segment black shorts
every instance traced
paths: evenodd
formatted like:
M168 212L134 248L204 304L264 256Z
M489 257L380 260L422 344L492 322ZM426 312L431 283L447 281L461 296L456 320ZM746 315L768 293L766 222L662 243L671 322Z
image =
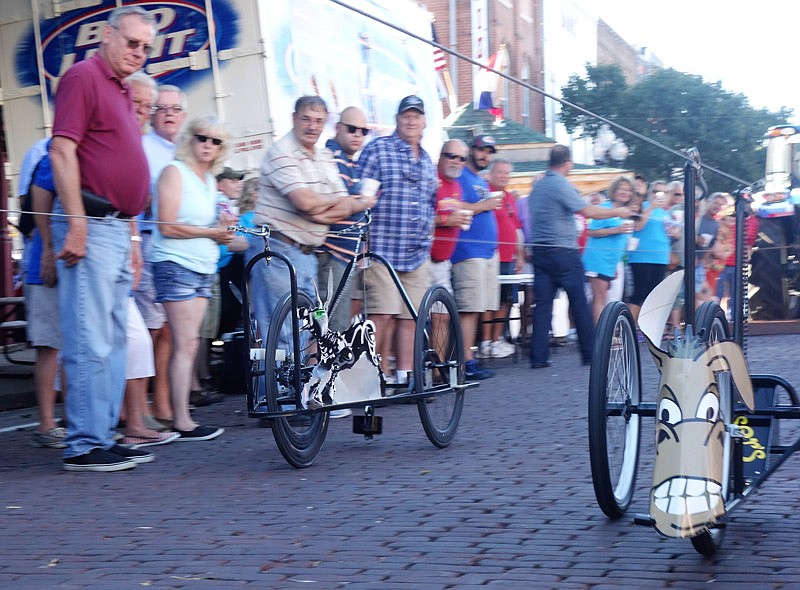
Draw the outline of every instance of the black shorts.
M639 263L630 264L633 277L634 290L629 302L640 307L653 289L663 280L666 274L667 264Z

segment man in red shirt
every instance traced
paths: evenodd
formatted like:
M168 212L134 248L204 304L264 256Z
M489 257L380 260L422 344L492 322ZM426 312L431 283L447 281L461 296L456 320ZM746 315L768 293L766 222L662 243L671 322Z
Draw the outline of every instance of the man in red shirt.
M127 307L132 281L131 267L141 269L140 237L126 220L143 211L148 191L149 173L129 87L123 80L143 67L155 38L155 18L140 6L130 5L112 10L105 26L99 50L93 56L70 67L58 85L50 153L58 201L53 211L70 217L55 216L52 231L57 260L58 283L63 339L62 357L70 394L66 398L67 435L63 469L71 471L120 471L153 460L153 454L116 445L112 435L117 423L125 384Z
M443 145L438 162L439 187L436 194L434 239L431 250L431 284L445 286L452 294L451 271L452 266L450 259L455 248L460 230L471 225L472 212L461 207L462 195L461 187L457 180L461 174L468 155L468 148L462 140L453 139Z
M522 233L522 225L517 212L516 198L512 193L506 190L513 167L512 163L502 158L494 158L490 165L488 175L490 191L503 191L503 205L494 211L496 216L498 231L498 248L500 264L500 274L507 275L519 274L522 270L525 261L524 240ZM503 357L514 353L514 347L503 339L504 322L492 321L490 325L489 340L482 341L480 351L483 357ZM484 320L497 320L508 317L512 303L517 303L518 285L506 284L500 286L500 308L497 312L487 311Z

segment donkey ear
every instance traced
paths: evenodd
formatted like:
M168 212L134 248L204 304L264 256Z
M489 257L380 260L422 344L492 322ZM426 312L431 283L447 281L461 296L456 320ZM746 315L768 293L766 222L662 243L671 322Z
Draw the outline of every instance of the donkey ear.
M667 277L653 289L643 303L638 318L638 326L650 343L661 343L662 335L675 300L683 286L683 271L677 271Z
M334 292L333 291L333 280L332 269L328 268L327 287L327 300L323 304L324 309L329 312L329 305L333 297Z
M316 279L315 281L313 277L311 280L314 290L317 302L316 303L318 309L323 307L323 305L317 284Z
M730 371L733 382L742 400L751 413L755 407L754 394L746 359L740 347L734 342L728 341L714 343L705 353L708 365L713 371Z

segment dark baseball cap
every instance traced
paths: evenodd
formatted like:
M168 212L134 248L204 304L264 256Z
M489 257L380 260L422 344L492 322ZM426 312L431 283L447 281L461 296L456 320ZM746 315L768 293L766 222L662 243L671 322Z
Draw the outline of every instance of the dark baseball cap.
M471 148L490 148L493 154L497 152L495 138L490 135L479 135L473 139L470 145Z
M401 114L409 110L414 109L418 111L422 114L425 114L424 103L420 97L414 95L410 95L402 99L399 105L398 109L397 114Z
M222 172L218 174L216 178L218 181L225 179L241 180L245 177L245 172L241 171L235 170L229 167L225 167Z

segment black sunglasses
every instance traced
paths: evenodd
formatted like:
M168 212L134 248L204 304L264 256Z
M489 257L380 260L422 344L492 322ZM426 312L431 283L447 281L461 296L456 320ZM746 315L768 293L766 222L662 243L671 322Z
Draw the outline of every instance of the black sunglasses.
M199 134L195 134L194 136L197 140L197 141L201 143L205 143L210 140L215 146L220 146L223 142L223 140L219 138L213 138L205 135Z
M153 48L153 46L142 41L137 40L129 37L120 31L118 27L113 27L127 43L127 46L130 50L135 51L141 47L145 54L149 55Z
M445 156L448 159L453 161L458 160L463 163L467 161L467 157L448 152L445 152L441 155Z
M358 131L362 132L361 133L365 138L369 133L369 128L360 127L344 123L340 123L347 129L350 134L354 134Z

